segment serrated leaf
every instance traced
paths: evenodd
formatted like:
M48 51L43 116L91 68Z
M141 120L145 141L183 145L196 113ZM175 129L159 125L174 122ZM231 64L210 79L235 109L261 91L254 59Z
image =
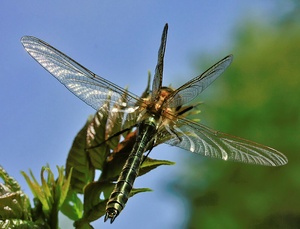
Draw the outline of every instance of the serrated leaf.
M30 202L28 196L24 194L16 180L8 175L4 169L0 166L0 177L4 180L4 184L0 183L0 219L13 219L26 220L30 220L32 219Z
M86 142L87 130L92 120L91 116L87 121L83 128L79 131L73 142L72 146L69 152L66 163L66 173L68 177L70 169L73 168L71 179L71 187L79 193L83 193L84 186L90 182L94 180L94 175L95 173L94 166L90 163L91 161L86 151Z
M136 133L134 132L130 132L132 133L127 134L126 138L122 141L111 155L104 168L101 175L100 180L101 181L116 181L130 153L135 142L136 137Z
M89 125L88 126L86 136L87 148L87 152L90 158L90 160L93 166L97 169L102 170L103 166L104 162L105 164L106 159L110 152L110 150L108 146L105 142L106 132L106 124L108 116L107 111L107 110L109 106L108 102L107 102L99 109L93 117Z
M26 220L12 219L6 219L4 220L0 220L0 228L3 229L9 229L13 228L20 229L49 229L51 228L47 225L30 221Z
M26 220L31 219L30 209L30 205L27 195L26 197L22 191L11 192L4 184L0 184L0 188L6 190L6 193L1 195L0 198L0 219L19 219Z
M122 124L124 117L124 112L110 112L108 115L106 126L106 139L107 139L111 136L121 131L122 129ZM121 135L119 135L112 138L107 141L107 145L111 148L109 149L114 149L118 144L120 140ZM126 103L127 93L125 93L124 93L122 97L120 97L118 102L116 103L114 103L113 109L117 110L121 108L119 104ZM127 92L127 88L125 88L125 91Z
M2 166L0 166L0 176L3 180L4 181L6 186L12 191L14 192L17 191L21 191L21 188L17 181L6 172Z
M120 99L118 103L114 103L113 108L110 108L110 98L111 97L107 96L107 101L103 105L96 113L94 117L87 130L87 150L91 159L92 163L96 169L103 170L103 166L106 160L110 153L118 144L122 135L115 135L122 130L123 120L126 124L126 119L124 119L124 112L112 112L108 113L107 111L112 109L117 111L120 107L119 103L122 103L126 101L127 94L125 93ZM133 114L129 114L130 118Z

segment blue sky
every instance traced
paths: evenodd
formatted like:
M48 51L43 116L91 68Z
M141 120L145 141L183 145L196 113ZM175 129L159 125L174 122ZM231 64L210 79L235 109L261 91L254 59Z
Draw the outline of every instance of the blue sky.
M169 22L169 31L165 61L164 84L176 87L200 73L195 70L193 57L212 52L216 57L215 62L231 53L233 33L246 17L258 17L268 21L268 16L272 9L272 1L265 1L263 5L258 1L176 1L130 1L126 0L117 2L111 1L53 1L49 2L33 1L1 1L0 6L0 54L1 81L0 100L1 104L0 117L0 164L14 177L19 181L26 193L31 192L20 174L20 170L28 171L29 167L37 177L41 167L49 163L54 171L56 165L64 165L73 139L88 117L94 110L72 94L41 67L25 52L20 42L20 38L25 35L32 35L44 40L74 59L97 74L123 87L128 86L131 92L140 95L146 85L148 70L154 71L161 34L164 24ZM161 168L137 180L136 187L151 187L155 192L140 194L129 200L125 209L112 225L104 224L102 218L92 225L103 228L118 228L122 226L133 228L183 228L187 210L184 202L168 191L165 182L172 178L182 166L184 157L196 156L168 146L159 146L151 152L151 157L176 161L176 166ZM73 228L69 225L61 228Z

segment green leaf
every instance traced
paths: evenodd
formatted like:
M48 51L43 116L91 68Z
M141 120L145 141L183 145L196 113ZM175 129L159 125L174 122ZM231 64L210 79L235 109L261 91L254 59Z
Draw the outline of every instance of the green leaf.
M16 219L7 219L3 220L0 220L0 228L3 229L9 229L13 228L24 229L49 229L51 228L47 225L40 223L36 223L31 221Z
M30 203L28 198L22 191L10 192L12 191L8 187L3 184L0 184L0 189L2 190L0 198L0 219L22 219L24 220L31 219L30 207ZM5 190L5 192L2 191Z
M141 176L162 165L173 165L176 163L166 160L162 160L152 159L148 157L147 158L143 163L141 166L138 177L139 176Z
M13 219L26 220L30 220L32 219L30 202L28 196L24 194L16 180L8 175L4 169L0 166L0 177L4 180L4 184L0 183L0 219Z
M106 125L108 114L107 115L107 110L109 106L107 102L96 112L96 113L88 126L86 134L87 149L86 151L88 154L91 162L93 166L97 169L102 170L107 157L109 155L110 151L109 147L108 146L105 141L106 133Z
M139 193L146 192L151 192L152 190L153 189L145 188L133 188L130 193L130 197L131 197Z
M44 214L43 222L49 222L49 226L52 228L57 228L58 224L58 214L60 207L64 201L66 197L66 193L67 193L69 189L72 172L71 170L67 179L64 175L64 171L63 167L57 167L58 171L58 178L55 180L52 172L48 166L46 166L41 169L41 186L37 181L30 170L30 173L32 180L29 177L24 171L22 174L25 178L29 186L35 197L35 203L36 207L33 215L43 217ZM47 171L47 176L43 173ZM43 213L42 215L40 212L41 208Z
M83 220L79 220L74 223L74 227L77 229L93 229L93 228L89 223L89 222Z
M93 221L99 218L105 214L105 210L107 201L108 200L108 196L112 191L115 185L115 184L108 182L103 182L97 181L99 182L94 182L89 184L85 189L84 202L84 214L83 219L87 220L89 222ZM102 199L100 198L103 197Z
M42 188L36 180L30 169L30 174L32 178L32 182L30 179L28 175L24 172L23 171L21 172L25 179L33 194L35 198L36 198L41 202L44 214L49 217L50 205L49 205L51 201L48 200L46 195ZM49 199L49 196L48 197Z
M94 174L95 172L94 167L91 163L89 156L86 151L86 145L87 131L88 127L92 121L91 116L89 118L84 126L78 133L74 140L71 148L68 155L66 163L66 172L68 176L71 168L73 168L71 179L71 187L79 193L83 193L84 186L90 182L94 180Z
M21 191L21 188L17 181L12 177L8 175L8 174L0 165L0 176L3 180L4 181L6 186L12 191Z
M57 167L59 174L57 181L56 190L56 194L60 193L60 196L55 199L59 199L59 202L58 207L60 208L64 202L66 198L68 193L69 193L71 181L72 173L73 169L71 169L70 173L67 177L67 179L65 179L64 174L64 170L62 166L60 169L57 165Z
M61 207L61 212L69 218L75 221L80 219L82 217L83 213L83 205L81 200L77 195L77 193L73 190L69 190L64 202Z
M101 217L105 214L105 211L107 200L102 199L99 197L104 195L104 194L108 189L110 193L115 185L108 182L93 182L86 186L84 196L84 213L83 217L75 222L74 225L77 228L92 228L89 223Z
M39 190L41 194L42 199L38 197L41 202L44 203L40 200L43 199L43 201L47 201L47 204L43 205L43 209L44 213L48 213L51 209L52 206L51 206L54 202L55 199L51 192L53 190L49 190L53 188L54 184L54 180L52 171L48 168L50 167L44 167L43 165L41 172L40 177L41 175L41 180L42 184ZM48 172L47 181L45 180L44 173L45 171ZM40 185L37 183L36 181L37 185Z

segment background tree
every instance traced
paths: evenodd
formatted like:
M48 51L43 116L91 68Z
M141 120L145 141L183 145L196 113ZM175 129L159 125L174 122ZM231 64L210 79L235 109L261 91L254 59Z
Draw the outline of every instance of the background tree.
M185 171L179 178L184 181L174 186L188 202L190 206L188 228L300 228L300 202L299 198L300 182L299 176L300 172L300 140L300 91L300 28L296 9L293 14L286 15L273 26L262 25L255 22L244 24L236 33L236 44L232 52L235 58L232 64L223 76L204 95L201 99L206 103L200 107L202 112L201 119L215 129L261 143L272 147L284 153L289 159L288 164L282 167L262 167L195 157L187 162L189 170Z

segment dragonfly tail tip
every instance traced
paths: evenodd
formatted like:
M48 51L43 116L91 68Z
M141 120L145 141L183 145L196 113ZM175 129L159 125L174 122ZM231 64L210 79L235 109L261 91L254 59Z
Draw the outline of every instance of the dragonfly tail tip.
M104 222L105 222L109 219L107 218L110 218L110 223L112 224L118 215L119 213L116 209L112 209L112 211L107 211L104 218Z

